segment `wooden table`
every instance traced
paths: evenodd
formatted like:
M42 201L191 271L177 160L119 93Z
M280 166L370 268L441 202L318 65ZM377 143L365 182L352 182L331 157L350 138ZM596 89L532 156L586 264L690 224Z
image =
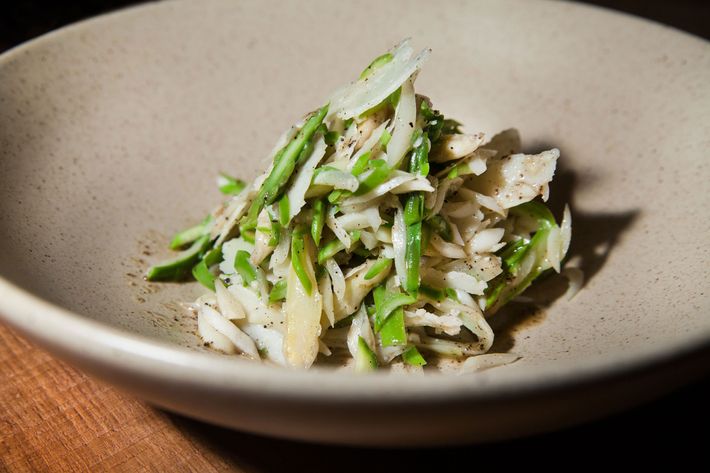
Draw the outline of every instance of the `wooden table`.
M153 408L83 374L39 350L6 327L0 325L0 471L100 472L105 471L197 471L205 473L223 471L248 472L378 472L453 471L453 461L470 463L472 469L499 468L517 458L544 459L546 465L559 451L600 458L598 454L619 452L644 457L657 450L667 457L675 445L687 454L703 452L705 438L688 427L697 424L704 432L710 416L707 400L710 393L710 382L706 381L678 392L662 400L609 419L561 432L490 445L426 450L384 450L318 446L258 437L211 426Z
M709 419L710 381L706 380L654 403L603 421L557 433L492 445L417 451L357 449L309 445L257 437L210 426L155 409L112 388L95 381L39 350L0 324L0 471L91 471L138 471L335 472L375 472L454 471L454 462L469 466L466 470L502 469L519 459L531 465L549 467L562 451L590 464L618 452L631 459L669 458L675 446L684 452L677 460L704 453L706 435L696 434L690 427L697 425L705 433ZM133 2L129 0L106 0L89 2L17 2L0 16L0 51L20 42L73 21ZM621 0L585 0L649 17L706 37L710 36L710 3L702 0L682 0L678 2Z

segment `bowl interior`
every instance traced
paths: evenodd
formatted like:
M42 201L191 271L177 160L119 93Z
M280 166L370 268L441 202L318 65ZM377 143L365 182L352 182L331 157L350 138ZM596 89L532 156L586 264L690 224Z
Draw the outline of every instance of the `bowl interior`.
M573 211L572 263L585 270L586 287L571 301L560 296L566 287L561 278L547 279L538 295L546 307L542 313L500 317L497 350L521 353L525 358L504 370L559 369L590 360L602 367L657 350L670 350L710 334L706 236L710 234L707 151L710 121L710 56L706 43L670 30L592 9L526 2L469 2L442 10L431 2L366 2L356 3L316 2L304 10L301 5L264 2L179 2L124 12L70 28L3 55L0 61L0 277L46 300L104 324L166 342L202 350L193 321L179 310L175 301L190 301L203 291L194 284L146 284L141 277L148 265L169 255L165 247L170 234L199 220L220 198L213 181L218 170L251 180L279 134L303 113L318 106L334 88L355 77L363 65L403 37L412 36L416 45L434 49L417 82L417 91L431 97L436 107L464 123L465 130L492 133L510 127L519 128L528 151L557 146L563 153L551 192L556 215L568 201Z

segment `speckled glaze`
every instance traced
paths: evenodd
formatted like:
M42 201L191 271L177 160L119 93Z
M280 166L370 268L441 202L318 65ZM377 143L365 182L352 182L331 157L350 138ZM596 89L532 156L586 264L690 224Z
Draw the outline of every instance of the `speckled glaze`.
M408 445L489 440L556 428L602 415L655 396L707 371L710 334L709 255L710 46L699 39L650 23L588 7L558 2L476 1L447 3L362 0L358 2L195 1L152 4L108 15L55 32L0 56L0 318L58 356L157 405L218 424L276 436L349 444ZM196 285L147 285L140 277L149 263L165 257L167 235L200 219L219 198L212 178L221 170L252 179L277 136L305 111L316 108L332 89L356 76L363 64L405 36L434 50L416 85L446 114L463 122L467 130L491 133L514 125L521 131L526 149L560 148L562 155L552 193L552 206L559 216L564 201L572 203L574 222L572 260L586 271L587 285L571 302L559 296L565 285L553 277L539 293L547 306L543 317L501 316L496 350L520 353L522 361L469 376L379 374L364 377L326 369L298 372L260 366L201 349L193 324L174 304L202 292Z

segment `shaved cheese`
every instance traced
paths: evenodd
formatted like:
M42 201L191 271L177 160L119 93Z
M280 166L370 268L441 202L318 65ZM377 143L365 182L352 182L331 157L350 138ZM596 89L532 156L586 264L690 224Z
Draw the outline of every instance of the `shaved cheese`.
M335 325L335 321L333 299L333 292L330 277L326 273L321 279L319 283L319 291L322 297L323 307L323 312L326 316L329 322L331 327Z
M400 97L395 114L394 129L391 139L387 147L388 155L388 164L390 168L395 169L398 167L405 155L410 148L416 120L416 102L412 77L402 85Z
M372 71L368 76L335 92L330 99L330 116L335 115L344 120L357 116L370 109L384 100L402 85L413 73L419 69L431 50L424 50L416 56L412 57L413 52L408 40L404 40L393 52L393 60Z
M464 201L462 202L452 202L444 204L441 210L441 214L454 218L462 218L470 215L474 213L478 210L479 206L477 202L473 201Z
M312 287L310 293L305 289L296 273L294 266L290 265L287 282L287 293L284 305L286 317L286 335L284 341L284 352L286 360L290 366L301 368L307 368L311 366L318 354L319 340L321 329L322 300L314 274L310 246L310 240L306 239L306 248L303 265Z
M560 226L561 234L561 251L560 253L562 259L567 255L571 239L572 226L572 222L571 213L568 205L565 205L562 222Z
M239 284L231 284L227 289L242 306L246 315L246 319L249 323L266 324L270 323L275 324L283 321L283 316L280 311L266 305L258 295L252 290Z
M322 135L316 142L310 155L305 162L301 164L293 179L293 183L286 193L288 197L289 207L289 220L293 219L300 211L305 204L305 195L311 183L314 171L326 152L326 144Z
M268 328L260 324L243 324L241 328L243 332L253 339L260 353L264 359L281 366L285 366L286 363L283 352L283 342L284 336L279 330Z
M225 337L240 351L244 354L256 360L260 359L258 352L253 340L249 336L243 332L233 323L221 315L220 313L208 306L202 306L199 310L205 321L215 330Z
M418 309L415 311L404 311L406 326L426 326L435 328L440 333L444 333L448 335L456 335L460 332L463 321L456 315L446 314L448 315L437 315L422 309Z
M359 182L355 176L347 172L335 169L327 169L318 173L316 177L313 180L313 184L316 185L329 186L335 189L347 190L351 192L355 192L359 186Z
M552 180L560 150L553 149L536 155L516 154L490 160L486 172L479 176L473 177L471 183L472 188L485 195L493 197L501 207L507 209L529 201L540 195L544 194L546 185Z
M379 228L382 222L378 209L373 207L357 213L350 213L342 216L337 219L339 224L344 230L349 231L356 229L361 229L370 227L376 230Z
M447 287L462 290L470 294L482 295L488 284L464 272L454 271L442 272L435 269L431 268L426 270L423 276L424 283L434 287Z
M431 185L428 179L421 177L417 177L412 180L403 183L394 188L389 191L393 194L400 194L414 192L425 192L429 193L434 191L434 189Z
M449 258L466 258L467 254L463 247L455 244L444 241L440 236L436 235L432 235L430 240L430 244L440 255L445 256Z
M352 123L348 128L343 136L337 141L335 151L330 159L329 165L331 165L342 170L346 170L349 162L358 140L359 132L356 124Z
M371 250L375 249L379 242L373 233L363 230L360 235L360 241L362 242L366 249Z
M198 333L203 340L214 348L228 354L233 354L237 351L235 346L228 338L212 327L207 320L207 318L203 315L201 311L198 311L197 316L197 321Z
M394 224L392 228L391 236L394 253L394 262L397 276L403 282L406 278L406 268L405 264L406 254L406 229L403 212L401 208L398 208L395 213Z
M466 247L467 252L472 255L478 253L495 252L498 248L496 247L499 243L503 236L505 231L503 228L490 228L477 232L474 236L467 244Z
M214 282L217 302L220 312L227 318L231 320L242 319L246 317L245 311L241 304L227 289L220 278L216 278Z
M336 261L332 259L328 259L326 262L326 269L332 281L333 290L335 295L338 299L343 299L345 296L345 279L341 270Z
M257 226L255 238L254 251L251 253L250 260L253 265L258 266L274 249L269 243L271 236L270 232L263 231L260 229L270 229L272 225L267 209L265 207L260 213L257 220Z
M352 245L352 240L349 235L339 222L335 217L337 211L335 207L330 207L327 213L325 222L328 227L343 244L346 248L350 248Z
M370 201L391 191L401 185L409 181L412 181L418 177L413 174L402 171L393 171L390 178L370 191L360 196L351 197L345 200L343 204L344 206L364 203Z
M483 132L471 135L467 134L460 134L444 135L438 143L433 147L429 158L431 162L445 162L462 158L471 154L483 143L484 137Z

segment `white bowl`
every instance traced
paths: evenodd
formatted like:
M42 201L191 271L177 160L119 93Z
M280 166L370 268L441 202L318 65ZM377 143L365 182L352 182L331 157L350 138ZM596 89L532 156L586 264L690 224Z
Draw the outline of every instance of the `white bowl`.
M364 0L359 2L172 2L140 6L70 26L0 55L0 314L5 321L55 355L158 406L221 425L276 436L336 443L383 445L438 444L502 438L556 428L608 413L657 395L707 371L710 324L708 297L709 171L707 156L710 120L710 49L706 42L671 29L604 10L560 2L498 1L451 3ZM589 282L572 301L560 297L559 278L546 282L549 305L543 317L500 321L498 349L522 354L520 362L468 376L379 374L363 376L323 369L301 372L267 367L208 352L194 334L195 322L175 308L174 301L191 299L201 291L196 285L148 285L139 276L148 264L168 254L163 248L170 233L199 219L218 198L212 179L220 169L252 179L278 134L302 113L315 107L337 86L353 78L367 61L407 35L434 50L417 84L446 115L460 119L470 131L494 132L512 126L519 128L527 149L556 146L563 152L552 192L556 211L566 199L573 204L574 232L572 252L585 271Z

